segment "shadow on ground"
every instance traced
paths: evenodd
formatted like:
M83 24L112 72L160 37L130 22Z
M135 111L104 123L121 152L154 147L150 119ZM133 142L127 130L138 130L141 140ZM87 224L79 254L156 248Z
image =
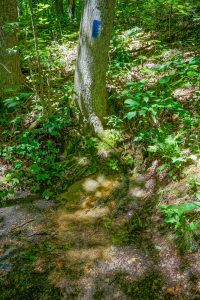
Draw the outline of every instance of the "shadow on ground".
M15 299L86 299L120 299L154 300L165 299L199 299L197 253L181 256L175 243L171 231L164 225L156 207L159 200L157 191L162 183L155 175L156 162L144 175L132 180L125 187L127 196L123 199L118 199L115 192L121 181L117 179L98 175L77 182L66 192L60 195L58 205L50 201L39 200L29 203L20 204L0 209L0 232L1 236L0 257L0 300Z

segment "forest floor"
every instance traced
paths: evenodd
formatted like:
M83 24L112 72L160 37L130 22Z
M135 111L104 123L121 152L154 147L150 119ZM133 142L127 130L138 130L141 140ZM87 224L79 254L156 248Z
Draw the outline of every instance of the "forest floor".
M189 187L186 180L160 187L161 183L155 175L155 164L144 174L130 181L126 188L125 207L117 208L118 203L113 200L112 192L120 183L120 179L98 175L86 178L72 185L68 191L59 195L59 203L50 201L25 198L18 199L18 203L0 209L0 232L1 244L0 249L1 299L109 299L180 299L199 299L200 293L200 276L199 255L198 251L181 254L175 236L163 222L161 215L156 207L159 202L166 198L179 203L188 197ZM200 180L199 165L193 165L186 171L195 173ZM100 199L111 194L110 200L104 204Z
M187 300L200 299L200 273L198 239L197 235L188 235L186 240L180 239L175 228L163 220L164 215L160 210L159 205L179 205L196 200L196 193L199 193L200 171L198 143L199 131L192 119L199 113L198 99L199 85L197 72L199 61L192 58L199 52L186 48L163 48L152 32L147 33L130 30L116 35L112 42L107 82L110 104L113 108L113 114L119 112L119 116L108 120L121 139L112 145L121 153L121 159L127 168L126 181L122 177L117 159L109 156L109 149L96 149L97 142L88 137L78 135L76 126L68 128L69 123L63 125L64 113L69 102L65 98L69 91L63 88L62 83L68 81L72 86L77 43L73 40L61 45L57 44L50 49L52 68L47 76L53 87L49 91L52 97L46 103L36 102L33 96L30 107L23 103L21 109L10 113L14 121L2 126L1 137L6 146L2 151L4 156L0 162L0 185L3 194L0 211L0 300L21 299L53 300L60 299L116 299L155 300L164 299ZM131 114L137 108L139 116L135 124L123 117L127 111L124 107L124 101L133 96L141 102L149 97L153 102L152 106L143 103L148 112L144 114L143 107L135 107ZM48 191L40 197L29 192L30 187L38 188L41 184L42 190L46 182ZM199 209L186 213L187 221L199 219ZM160 114L159 105L171 96L176 100L169 102L168 110L164 107ZM166 136L152 139L157 133L157 127L162 133L163 125ZM14 196L4 195L4 190L12 188L14 184ZM83 165L79 164L80 160L90 164L89 176ZM143 153L144 147L158 151L156 153L148 151L148 160ZM99 159L107 172L99 171L98 167ZM60 135L66 135L65 146L60 141ZM128 83L139 82L135 90ZM52 196L50 187L54 192L58 190L58 196ZM152 119L151 112L155 107L156 113ZM121 123L125 123L125 127L119 128ZM147 134L155 129L151 137ZM188 109L192 116L184 112ZM43 200L45 196L53 200ZM59 78L54 74L59 71ZM42 108L45 113L41 118ZM168 135L173 138L167 140Z

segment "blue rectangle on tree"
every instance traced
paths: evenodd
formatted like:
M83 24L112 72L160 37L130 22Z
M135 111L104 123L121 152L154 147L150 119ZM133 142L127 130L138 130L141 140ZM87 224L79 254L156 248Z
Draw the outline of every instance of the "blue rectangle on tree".
M100 29L101 23L99 20L93 20L92 36L93 38L97 38L98 37L100 33Z

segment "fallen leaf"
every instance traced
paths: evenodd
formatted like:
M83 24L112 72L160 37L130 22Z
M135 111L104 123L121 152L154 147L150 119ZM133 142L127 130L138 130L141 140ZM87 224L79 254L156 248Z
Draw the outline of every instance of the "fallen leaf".
M174 287L170 287L168 288L167 289L167 293L171 295L175 295L175 288Z
M167 293L171 295L175 295L179 293L180 289L180 283L177 283L175 287L171 287L167 288Z

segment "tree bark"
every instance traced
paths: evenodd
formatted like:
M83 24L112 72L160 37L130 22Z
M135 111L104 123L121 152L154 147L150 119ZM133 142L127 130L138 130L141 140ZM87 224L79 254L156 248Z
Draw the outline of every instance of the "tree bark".
M1 14L0 19L0 96L7 92L11 89L13 90L17 90L22 82L22 75L20 67L19 54L16 48L17 44L17 39L16 30L6 23L12 23L17 22L18 17L17 8L17 4L16 0L0 0L0 10Z
M85 0L82 18L80 28L80 35L79 40L78 55L75 73L75 89L77 102L83 116L84 121L90 125L93 128L95 132L99 132L103 130L104 117L106 116L107 108L106 78L106 74L108 59L109 46L112 32L112 28L114 16L115 0Z
M75 16L76 2L75 0L68 0L68 15L70 19L74 19Z

